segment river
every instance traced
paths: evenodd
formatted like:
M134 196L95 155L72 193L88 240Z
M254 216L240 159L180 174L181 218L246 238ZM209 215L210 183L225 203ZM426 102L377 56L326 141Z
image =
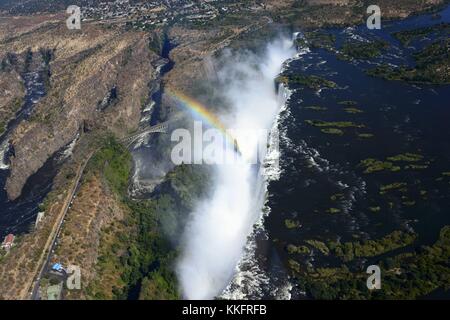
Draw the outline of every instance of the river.
M441 173L447 171L450 157L450 137L448 132L450 85L436 85L414 84L371 77L364 73L366 69L382 63L413 65L412 54L434 41L437 35L414 41L405 48L391 34L396 31L429 26L450 21L450 7L446 7L439 15L429 14L416 16L400 21L386 22L381 30L370 32L364 26L324 29L335 38L337 47L353 38L362 41L381 39L389 43L389 49L379 57L367 60L343 61L336 54L322 48L301 47L303 53L289 63L287 73L319 76L335 82L338 88L315 90L293 83L288 86L289 98L279 116L281 177L269 181L264 220L256 224L254 230L256 237L251 237L231 283L222 295L227 298L256 299L297 299L306 297L298 282L290 276L289 263L293 256L286 251L287 244L301 245L310 239L349 241L356 239L377 239L395 230L418 233L418 240L411 246L404 248L405 253L424 245L434 244L443 226L450 224L450 216L447 211L450 205L449 186L445 179L441 182ZM399 172L373 175L364 174L358 165L366 158L384 159L407 152L422 155L427 170L404 169ZM343 129L343 133L338 135L327 134L308 124L308 120L352 122L362 124L359 129ZM309 256L295 257L303 266L332 267L340 264L333 256L323 256L314 249ZM396 183L408 184L404 193L379 193L380 186ZM354 110L341 105L345 101L356 101ZM377 215L371 212L368 207L381 209ZM357 259L355 268L367 262Z

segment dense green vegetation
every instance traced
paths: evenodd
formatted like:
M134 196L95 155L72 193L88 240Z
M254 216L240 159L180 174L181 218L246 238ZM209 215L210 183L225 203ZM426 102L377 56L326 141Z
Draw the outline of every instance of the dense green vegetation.
M352 107L348 107L350 108L344 108L345 112L351 114L363 113L364 112L360 109Z
M395 67L385 64L380 65L365 72L369 75L379 77L389 80L397 80L421 83L445 84L450 83L450 39L446 39L442 40L438 40L427 46L422 50L414 54L414 58L416 62L416 67L407 67L405 66Z
M173 206L168 197L164 197L161 199L146 201L140 201L128 200L127 204L132 213L131 222L137 225L137 237L131 241L126 254L121 261L124 267L123 281L128 284L127 289L120 293L118 297L135 299L139 297L141 290L145 290L144 284L150 286L155 285L161 290L151 297L147 293L147 298L156 299L163 298L157 294L178 296L176 278L171 267L176 256L176 249L167 238L161 230L160 225L159 214Z
M157 272L152 272L151 274L143 279L141 285L141 290L139 296L139 300L149 300L157 298L163 300L174 300L180 298L176 292L176 288L171 287L170 283L166 279L161 273Z
M450 23L441 23L436 25L410 30L406 30L393 33L392 35L398 40L403 44L401 45L407 46L413 41L417 39L422 38L436 32L444 35L445 37L450 35Z
M334 153L349 151L353 156L362 151L348 163L367 184L358 207L353 207L348 213L345 203L349 195L336 190L327 191L312 203L295 209L290 218L297 219L297 210L305 215L300 220L306 227L299 230L289 227L285 219L286 237L278 231L274 242L283 252L286 267L290 269L293 280L312 299L413 299L425 296L438 289L450 290L450 226L446 226L436 214L446 207L449 171L442 167L438 156L423 146L430 143L424 133L409 141L407 129L392 132L399 135L398 144L395 138L384 147L384 130L372 125L371 117L374 111L370 103L362 109L356 101L345 101L337 102L342 108L333 108L332 100L353 98L329 91L320 96L320 100L305 92L306 106L302 107L311 120L304 120L308 144L317 148L324 156L335 159ZM412 32L401 32L394 36L406 45L417 39L418 50L413 48L402 48L405 58L413 49L411 65L406 66L381 65L377 75L387 79L439 84L450 83L450 50L449 29L448 24ZM344 39L340 57L348 60L359 59L381 61L384 52L392 53L389 45L383 41L362 42ZM306 37L309 47L330 50L342 41L339 34L338 39L317 31ZM371 291L366 286L366 267L373 264L380 265L382 274L382 289ZM358 219L359 214L364 215L362 228L348 233L338 230L339 219ZM329 57L331 53L316 49L317 58L307 62L319 67L310 69L331 73L336 70L320 68L320 58ZM378 109L382 112L396 114L398 105L385 105ZM408 221L417 220L406 228L396 222L399 217ZM437 226L442 229L439 238L433 245L428 238L435 236ZM314 214L321 215L318 226L309 226L308 221L315 219ZM320 133L340 135L336 138L322 137ZM356 67L365 69L366 63L358 63ZM283 82L295 82L287 75ZM306 234L314 239L306 241L302 239ZM356 133L357 141L350 137L350 133ZM429 231L427 219L433 219L433 227L429 224ZM439 32L441 37L435 37L431 32ZM307 42L302 39L296 42L300 45ZM325 76L334 81L338 77ZM314 191L323 192L316 185ZM442 181L442 187L433 181ZM398 123L392 120L392 128ZM438 196L439 202L432 205ZM345 86L337 80L339 87ZM318 128L312 130L307 125Z
M108 182L109 186L119 195L125 196L127 191L129 175L131 168L131 156L129 152L112 137L105 138L104 147L97 151L90 161L88 169L101 172Z
M312 126L316 127L321 128L321 132L327 134L340 136L344 135L344 128L363 128L366 127L362 124L357 124L353 122L349 121L337 121L339 122L333 121L311 120L305 120L306 123Z
M195 198L203 195L207 189L208 174L200 167L183 165L176 167L168 174L166 179L149 200L138 200L130 199L127 194L127 189L131 165L131 157L128 151L112 138L108 138L101 149L94 156L89 166L90 171L101 173L107 182L109 187L119 196L122 202L129 210L130 214L124 223L127 227L117 234L109 252L104 252L98 257L97 270L103 270L113 265L120 270L123 289L116 288L113 293L116 299L175 299L179 297L176 279L173 269L174 261L176 257L184 220L191 209ZM87 293L94 298L103 298L102 293L98 289L95 281L87 289Z
M390 46L387 42L379 40L375 40L370 42L365 42L349 41L344 43L341 49L341 53L340 57L344 59L367 59L374 58L380 56L383 50L387 49Z
M394 156L388 157L387 160L392 161L398 161L415 162L419 161L423 159L423 156L419 154L409 153L404 153L406 154L401 154Z
M290 244L286 248L289 254L308 254L310 253L310 249L306 246L297 246Z
M397 166L395 166L392 162L382 161L375 159L371 158L367 158L369 159L362 160L359 165L360 167L364 167L365 168L364 173L370 173L387 170L389 171L393 171L393 172L401 170L401 167Z
M286 228L290 229L294 229L299 227L300 225L299 221L290 219L285 219L285 224Z
M334 82L315 75L291 74L293 75L282 75L276 78L276 82L282 83L286 85L291 83L298 84L305 86L311 89L318 90L322 88L337 88L337 84Z
M325 129L321 129L321 132L328 134L338 135L342 135L345 133L341 130L336 128L323 128Z
M356 135L360 138L366 139L374 137L374 135L369 133L360 133Z
M347 128L363 128L364 126L365 125L359 124L357 124L349 121L331 122L324 121L320 120L305 120L305 122L313 126L318 127L328 127Z
M320 251L322 254L327 255L331 252L330 251L326 244L324 242L316 240L306 240L305 242L311 246L312 247Z
M364 168L364 172L365 174L383 171L390 171L394 172L399 171L402 169L401 165L404 164L403 169L410 170L419 170L428 168L429 161L425 161L423 156L419 154L411 153L405 153L387 157L385 161L372 158L368 158L360 161L359 167ZM417 162L424 161L421 163Z
M325 107L317 106L309 106L305 107L305 109L317 111L324 111L329 110Z
M342 243L332 242L328 243L328 246L333 253L345 261L350 261L357 257L370 257L377 256L390 251L412 244L416 240L416 235L399 231L395 231L378 240L370 240L359 242L348 242Z
M426 295L439 288L450 290L450 225L441 229L439 238L433 246L425 246L413 252L383 257L376 262L382 270L382 284L380 290L367 290L366 283L367 275L363 270L350 268L347 263L358 257L374 257L411 244L415 241L415 235L399 231L395 231L379 240L369 240L364 242L328 243L329 250L336 253L342 258L344 263L337 267L317 268L302 268L301 264L294 259L289 259L288 264L293 274L299 281L300 286L311 298L320 299L415 299ZM292 254L303 253L307 250L292 246L287 249Z
M11 110L14 112L16 112L19 110L23 103L23 99L19 98L15 98L12 102L12 106ZM0 135L4 133L6 131L9 119L0 119Z
M328 213L333 214L340 213L341 211L341 209L335 208L330 208L325 211Z
M307 41L307 44L304 38L298 38L296 41L297 46L307 46L314 49L318 48L322 48L326 49L331 50L333 49L335 44L336 38L333 34L331 34L321 31L309 31L305 32L305 37Z
M390 191L397 190L405 192L407 189L407 183L401 182L395 182L386 185L382 185L380 188L380 194L385 194Z

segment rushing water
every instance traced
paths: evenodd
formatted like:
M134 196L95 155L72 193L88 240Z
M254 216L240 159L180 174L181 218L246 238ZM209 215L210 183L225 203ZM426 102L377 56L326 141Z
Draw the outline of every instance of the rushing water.
M1 183L0 196L0 237L9 233L18 234L27 232L34 226L35 220L39 211L39 205L51 190L53 180L57 173L61 165L66 158L70 156L75 140L74 140L50 157L36 173L29 177L23 188L22 193L15 201L9 201L6 192L4 189L4 183L8 175L7 170L0 171L0 179Z
M23 104L19 111L16 114L14 119L9 122L5 131L0 137L0 170L5 170L9 168L8 161L10 148L8 140L10 134L22 120L27 119L30 115L34 106L45 94L45 87L42 75L43 70L25 72L22 77L26 90Z
M157 184L161 182L165 175L172 166L167 164L167 159L163 156L158 154L158 146L167 143L167 136L156 134L143 137L134 144L132 152L134 164L132 180L130 191L131 196L135 198L146 198L151 194ZM160 54L161 58L155 66L159 77L151 83L154 85L150 88L148 101L142 111L141 115L140 126L145 127L155 125L166 120L162 114L162 99L164 92L164 87L162 79L166 73L170 72L174 66L174 62L170 58L170 51L177 45L172 43L167 34L164 34L163 43Z
M423 15L385 24L381 31L368 32L365 26L325 30L336 37L337 46L350 39L365 41L376 38L388 41L390 46L385 54L369 61L342 61L326 50L302 48L301 53L287 65L287 72L320 76L338 83L338 89L311 90L296 84L289 85L289 96L278 117L277 125L280 133L280 171L278 179L269 179L263 219L256 224L232 281L221 297L248 299L272 298L279 299L301 298L305 295L288 276L286 244L299 244L302 240L322 238L352 241L354 234L363 239L378 238L394 230L415 231L420 236L416 246L434 243L442 226L450 223L450 216L446 212L450 204L448 181L439 181L441 173L449 170L450 138L447 127L450 116L450 86L419 85L388 81L367 76L364 71L378 63L403 64L413 64L412 53L433 41L433 36L413 42L405 49L390 33L450 21L449 6L439 16ZM427 171L402 170L399 174L365 175L357 168L361 160L368 158L382 159L406 152L422 154L428 165ZM319 129L306 123L307 119L327 121L351 121L364 124L364 129L346 130L344 135L337 136L321 133ZM406 195L384 196L379 194L380 186L400 181L409 185ZM305 263L320 266L333 266L333 258L323 259L313 253L305 258ZM338 102L354 100L363 113L348 114ZM293 229L286 229L285 219L299 221L300 227ZM358 133L373 133L372 139L357 138ZM379 214L368 213L369 206L382 208ZM413 206L401 205L405 198L417 201ZM333 215L325 211L333 206L342 213ZM418 197L424 189L428 192L426 199ZM319 111L309 106L325 107L327 111ZM331 200L336 194L340 195L338 201Z
M268 235L264 222L271 212L271 208L268 204L268 186L273 182L279 180L283 172L280 163L280 140L285 142L288 141L286 134L281 125L290 115L288 104L292 94L292 91L281 83L278 88L278 95L277 102L279 109L272 126L270 134L268 151L263 166L262 179L256 182L258 191L255 200L255 209L261 212L257 221L253 226L252 232L248 238L243 254L237 266L232 280L219 297L227 299L246 299L250 298L255 299L271 298L280 299L289 299L291 287L288 278L276 256L273 257L274 262L270 270L263 268L266 260ZM281 72L288 70L293 62L309 52L308 48L298 48L297 54L284 62ZM293 33L293 40L295 40L301 35L298 33Z
M45 94L44 76L45 66L43 65L36 71L25 72L22 76L26 90L23 104L13 120L8 123L6 132L0 137L0 238L8 233L20 233L28 231L30 227L33 223L39 210L38 205L50 190L52 181L56 173L56 167L57 159L61 159L62 155L58 153L44 164L44 166L36 173L30 177L23 189L22 195L17 199L9 202L4 186L9 173L9 157L14 152L9 144L10 134L22 121L30 116L34 106Z
M214 167L215 172L214 185L209 196L201 201L190 215L189 222L184 233L184 243L181 256L177 265L177 272L185 297L191 299L210 299L220 295L236 272L236 267L242 259L244 248L250 236L249 247L261 233L253 228L261 219L266 190L266 182L271 175L276 176L276 127L273 123L287 96L283 87L276 93L274 86L274 79L279 74L284 62L295 54L291 39L280 38L269 44L262 54L224 54L223 60L216 76L222 97L228 102L229 108L228 114L222 120L228 128L233 128L244 131L234 131L234 137L239 147L238 159L252 158L257 149L257 141L245 138L245 130L272 130L269 149L266 155L267 165L260 171L257 166L245 162L232 164L220 164ZM225 150L225 152L236 152L236 150ZM227 289L223 296L227 296Z
M232 300L239 299L244 299L248 297L259 298L264 298L264 292L271 291L276 296L282 299L289 297L289 292L285 292L282 282L288 286L286 279L282 274L277 277L278 285L274 285L268 274L260 268L259 259L263 258L258 249L258 245L263 246L267 239L267 235L264 225L264 219L270 213L270 209L267 205L266 198L268 183L279 179L281 173L279 165L279 140L280 136L279 125L285 115L287 103L290 96L290 91L281 83L278 90L278 103L280 107L279 111L272 126L269 139L269 146L259 179L254 182L256 186L255 198L253 206L256 211L261 212L257 221L253 226L253 230L249 236L241 258L236 267L235 273L230 283L225 289L219 297ZM274 277L276 272L273 271L272 276Z

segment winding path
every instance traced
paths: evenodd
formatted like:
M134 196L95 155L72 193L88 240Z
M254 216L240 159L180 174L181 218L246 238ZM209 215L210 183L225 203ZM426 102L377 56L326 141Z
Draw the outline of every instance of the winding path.
M89 161L98 150L98 148L90 153L86 160L80 165L77 171L76 178L70 190L65 199L62 207L59 213L55 223L45 244L36 266L33 272L33 276L25 292L21 298L24 299L39 300L39 293L40 281L48 268L49 263L63 222L79 186L84 171ZM132 135L122 139L121 142L129 146L140 137L151 133L162 132L167 132L168 126L168 122L164 122L153 126L144 128Z
M65 217L70 207L70 205L75 195L82 177L85 168L91 158L97 150L95 150L89 154L88 158L81 164L77 171L76 178L69 193L67 195L59 214L47 240L40 257L32 279L36 279L28 287L27 292L30 292L30 299L33 300L39 300L39 287L40 281L42 277L47 269L51 256L53 250L60 230ZM30 291L31 287L33 288L31 292Z

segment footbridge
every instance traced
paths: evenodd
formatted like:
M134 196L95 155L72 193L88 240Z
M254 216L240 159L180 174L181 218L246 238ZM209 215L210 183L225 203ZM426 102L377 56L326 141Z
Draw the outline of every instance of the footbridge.
M129 147L139 139L143 138L148 135L154 133L167 133L169 125L169 121L152 126L148 126L141 128L136 132L131 135L124 138L120 140L120 141L128 147Z

